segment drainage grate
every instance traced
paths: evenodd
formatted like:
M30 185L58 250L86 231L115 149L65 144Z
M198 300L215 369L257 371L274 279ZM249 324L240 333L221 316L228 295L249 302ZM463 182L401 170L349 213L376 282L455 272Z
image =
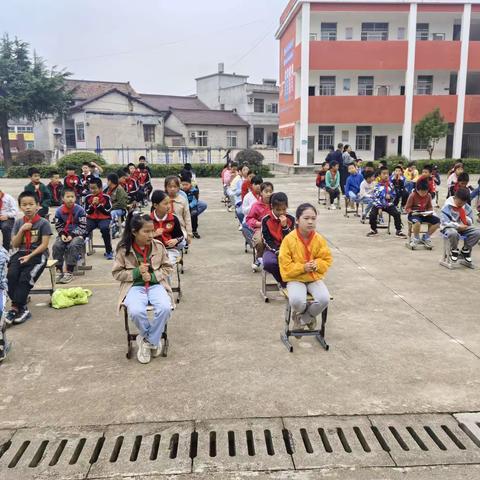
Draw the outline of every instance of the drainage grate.
M425 415L378 415L216 420L200 422L187 421L183 422L134 424L89 428L85 427L0 430L0 476L2 480L22 480L45 478L79 479L137 475L182 474L193 472L226 471L265 471L359 466L382 467L480 463L480 414L431 414Z

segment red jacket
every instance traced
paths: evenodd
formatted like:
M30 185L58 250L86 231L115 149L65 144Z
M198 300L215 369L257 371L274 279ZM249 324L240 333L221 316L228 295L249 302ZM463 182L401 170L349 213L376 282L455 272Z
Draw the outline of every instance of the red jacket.
M266 215L271 213L271 209L270 205L266 204L261 201L258 201L253 204L246 218L246 222L247 226L253 230L257 230L261 228L261 225L257 225L257 222L261 224L262 220Z

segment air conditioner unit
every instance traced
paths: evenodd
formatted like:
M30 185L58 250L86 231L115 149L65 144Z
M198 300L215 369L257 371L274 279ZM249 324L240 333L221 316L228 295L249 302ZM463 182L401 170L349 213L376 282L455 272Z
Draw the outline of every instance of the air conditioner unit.
M62 135L62 129L57 127L56 126L53 130L53 134L56 135Z

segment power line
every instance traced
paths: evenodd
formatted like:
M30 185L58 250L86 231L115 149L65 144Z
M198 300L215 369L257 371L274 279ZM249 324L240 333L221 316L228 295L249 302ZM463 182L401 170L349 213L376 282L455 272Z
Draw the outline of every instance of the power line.
M269 35L275 30L275 28L273 29L269 29L264 36L263 35L257 43L256 43L246 52L230 65L233 67L236 65L247 56L257 48L267 37Z

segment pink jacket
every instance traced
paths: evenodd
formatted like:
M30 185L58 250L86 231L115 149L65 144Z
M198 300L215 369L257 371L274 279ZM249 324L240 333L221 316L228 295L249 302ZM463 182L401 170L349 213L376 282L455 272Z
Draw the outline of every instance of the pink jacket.
M247 226L253 230L257 230L261 228L261 222L264 216L271 213L271 209L270 205L265 204L261 201L256 201L252 206L246 218L246 222Z

